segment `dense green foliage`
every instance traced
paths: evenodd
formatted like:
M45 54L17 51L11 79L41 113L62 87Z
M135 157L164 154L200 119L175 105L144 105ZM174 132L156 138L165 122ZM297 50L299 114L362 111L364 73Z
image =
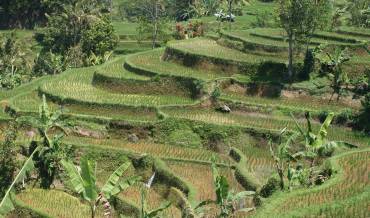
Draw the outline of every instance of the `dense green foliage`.
M41 149L35 153L34 158L35 167L37 168L38 172L38 178L41 179L41 187L45 188L49 188L53 184L54 180L58 175L60 171L61 167L61 160L67 157L68 150L68 146L64 146L61 144L61 140L65 133L64 125L65 125L61 119L61 112L57 111L52 113L49 110L46 100L45 96L43 96L43 101L39 108L39 117L28 117L24 116L17 119L17 121L23 125L28 125L36 129L42 138L41 145L37 145L37 143L33 141L30 146L30 150L38 150L35 148L41 147ZM60 132L56 134L51 134L51 130L55 130L56 128Z
M15 146L16 134L16 130L13 123L10 127L6 134L4 142L1 144L0 149L0 197L1 199L4 195L7 189L11 184L14 178L14 177L17 167L15 156L16 155Z
M98 1L77 1L73 4L64 6L63 11L48 16L48 24L41 42L44 50L62 55L64 60L68 66L77 67L86 66L94 64L100 64L106 60L106 55L113 49L116 44L116 39L110 19L100 10Z
M349 20L352 25L354 25L362 27L370 27L370 3L366 0L349 0L347 3L347 9L350 14L350 16Z
M356 119L356 124L359 129L369 133L370 131L370 118L369 120L370 114L370 93L368 93L362 102L362 108L359 115Z
M19 85L28 78L29 70L29 65L27 61L26 56L25 50L22 46L20 41L18 41L14 33L12 34L3 36L1 34L0 43L0 88L11 89Z

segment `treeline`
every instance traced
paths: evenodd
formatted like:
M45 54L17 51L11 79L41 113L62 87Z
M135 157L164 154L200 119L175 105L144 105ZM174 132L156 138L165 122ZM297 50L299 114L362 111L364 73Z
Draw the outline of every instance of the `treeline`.
M0 3L0 28L21 28L32 29L38 26L42 26L46 25L47 21L47 15L61 12L65 6L73 5L82 0L34 0L30 1L24 0L2 0ZM104 0L96 0L101 6L102 10L106 10L108 11L111 6L110 1Z
M42 12L49 11L53 12L36 18L25 22L31 26L45 22L45 27L37 30L34 36L41 48L36 57L31 53L27 47L27 43L18 39L16 33L0 35L0 88L11 89L36 77L57 74L70 67L82 67L100 64L104 62L108 59L117 43L118 39L114 33L114 29L109 18L109 9L106 3L99 0L68 0L70 1L54 0L50 1L44 0L43 2L35 2L35 6L39 3L41 6L32 13L39 15ZM22 26L24 22L22 19L29 19L20 17L18 24ZM15 1L15 6L9 3L7 6L15 7L20 1ZM6 1L0 4L5 5ZM10 22L18 23L15 20Z

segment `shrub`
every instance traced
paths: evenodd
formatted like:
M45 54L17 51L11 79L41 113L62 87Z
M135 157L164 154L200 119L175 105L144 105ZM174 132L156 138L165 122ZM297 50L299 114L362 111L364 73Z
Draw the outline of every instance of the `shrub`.
M334 121L335 121L336 124L345 124L347 123L353 119L353 113L351 109L346 109L340 113L336 116Z
M89 54L93 53L98 56L104 56L108 52L114 49L117 43L118 39L114 34L114 29L112 25L107 17L103 17L102 19L98 20L90 25L90 28L86 29L82 34L81 43L82 51L86 54L91 55Z
M312 50L308 49L306 52L304 61L303 68L299 73L297 76L298 76L298 79L303 80L307 80L310 78L310 74L314 71L315 61L314 56Z
M318 113L318 118L321 123L323 123L328 115L329 114L328 111L320 111L319 115Z
M88 57L87 56L83 51L80 45L79 45L69 48L64 58L65 58L65 62L68 66L69 67L73 67L78 68L76 67L81 67L85 66L86 61Z
M333 167L330 161L328 160L326 160L323 164L320 170L319 171L318 175L315 179L315 183L316 185L320 185L324 183L323 182L331 177L334 172Z
M219 87L216 87L211 94L211 97L214 99L216 99L221 96L221 91Z
M58 74L65 70L66 68L65 64L63 60L63 56L55 54L50 51L46 52L45 51L41 51L35 60L35 64L32 70L32 74L35 76L52 75Z
M193 147L198 148L196 147L201 147L202 143L201 142L201 138L197 134L190 130L178 130L173 132L172 132L169 137L169 143L175 145L185 147Z
M366 132L370 135L370 93L368 93L365 97L365 98L362 102L362 108L359 115L357 116L356 121L356 126L357 128Z
M173 34L174 38L179 40L184 39L186 39L186 35L187 36L190 38L192 38L204 36L205 32L205 26L202 20L192 20L185 26L184 27L181 23L177 23L175 27L175 33Z
M277 178L273 177L272 177L268 179L267 183L263 186L262 187L260 191L260 195L265 198L266 198L272 195L275 191L279 189L279 180Z
M180 23L176 23L175 29L174 36L175 39L180 40L185 39L185 27Z
M270 27L276 27L276 24L272 18L273 17L272 14L267 11L263 11L262 13L258 13L256 16L256 21L252 23L252 26L255 27L263 27L265 28Z

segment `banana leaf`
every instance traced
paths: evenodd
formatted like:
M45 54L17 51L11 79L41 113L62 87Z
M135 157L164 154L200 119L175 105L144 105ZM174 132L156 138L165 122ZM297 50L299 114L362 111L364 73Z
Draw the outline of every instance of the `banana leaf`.
M146 217L151 218L157 217L159 214L160 213L162 212L171 206L171 202L168 202L166 203L160 207L156 209L149 212L146 216Z
M75 165L70 161L62 160L61 163L64 169L68 175L69 179L68 183L71 188L77 193L80 194L84 191L84 187L83 180L78 171Z
M113 189L114 191L117 187L119 183L118 183L120 179L124 173L129 167L130 166L130 162L126 162L124 163L112 173L108 180L102 188L102 192L107 199L111 199L110 198L112 195Z
M82 157L84 158L81 158L81 174L80 174L82 178L84 190L83 193L83 197L88 201L94 201L98 196L96 184L96 180L95 175L92 164L90 163L86 157Z

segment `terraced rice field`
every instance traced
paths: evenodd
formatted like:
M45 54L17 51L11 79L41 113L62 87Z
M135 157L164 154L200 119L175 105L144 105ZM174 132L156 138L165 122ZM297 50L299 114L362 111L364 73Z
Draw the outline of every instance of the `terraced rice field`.
M186 41L172 42L168 43L168 47L171 49L174 49L183 53L184 54L188 54L197 55L203 57L207 57L214 58L222 60L238 62L243 63L259 63L269 61L274 61L280 63L284 63L287 61L278 57L269 57L252 54L245 53L229 48L218 45L214 40L203 38L197 38Z
M138 207L139 208L141 208L141 187L137 186L133 186L124 191L124 192L120 193L118 197ZM147 197L147 209L149 210L153 210L161 206L161 203L167 201L161 195L156 192L154 188L150 188L148 192ZM181 212L179 208L178 208L174 205L171 206L160 215L167 218L174 217L181 217Z
M157 117L156 113L154 109L146 108L115 107L110 106L86 104L85 105L79 104L68 104L60 105L49 101L48 105L51 110L61 109L65 115L70 115L78 117L95 118L99 118L103 120L119 120L142 121L156 121ZM17 111L22 112L38 113L39 105L43 102L36 92L31 92L31 93L19 95L11 99L11 107Z
M156 50L150 51L143 53L131 55L127 59L127 64L134 68L139 69L161 75L175 76L199 79L202 80L207 81L223 77L228 77L231 76L223 72L217 72L205 69L196 69L179 64L169 61L164 61L163 59L164 49L158 49Z
M318 44L326 43L336 45L343 45L350 46L356 44L357 44L361 41L357 41L356 38L349 38L345 36L341 36L340 34L335 34L324 32L318 33L316 33L311 41L312 43L317 45ZM273 39L281 41L286 41L287 38L285 33L282 29L274 28L257 28L255 29L254 29L249 32L238 32L239 35L243 37L248 37L248 33L249 34L263 38ZM350 42L342 42L345 41L352 41L352 43Z
M268 179L275 171L274 161L271 156L269 149L267 146L262 146L258 147L251 145L247 145L240 148L239 148L243 153L245 156L247 160L247 165L246 163L245 169L252 175L264 184Z
M21 205L25 205L31 208L35 211L39 211L43 214L46 214L52 217L61 217L65 218L69 217L73 218L90 217L90 207L87 205L82 203L79 199L68 194L62 191L54 190L33 189L29 189L23 192L22 192L16 196L17 201L19 201ZM98 209L97 212L96 217L104 217L102 209Z
M231 160L228 156L218 154L214 152L208 150L183 147L167 145L150 143L145 142L141 143L128 143L123 140L107 139L97 139L78 137L74 137L70 136L65 138L66 143L81 145L93 145L98 146L102 148L106 147L111 148L123 149L129 151L137 153L144 153L152 155L158 157L166 159L178 159L187 161L187 160L211 162L213 154L215 155L219 163L229 164Z
M191 104L195 103L193 99L169 95L167 96L155 96L135 94L122 94L112 93L106 90L98 89L92 85L92 80L95 68L91 67L89 68L84 68L69 70L56 78L44 84L40 88L41 92L58 99L64 101L99 104L102 105L116 105L139 106L157 106L162 105Z
M346 101L328 104L318 97L309 96L270 98L251 96L225 88L217 99L252 107L245 111L234 109L228 114L217 112L208 93L205 87L213 89L219 80L239 79L239 83L260 82L258 79L239 74L228 67L215 68L211 65L248 64L255 66L263 62L271 61L284 64L288 61L284 52L287 47L286 37L281 29L259 28L246 30L236 30L228 33L230 38L267 48L278 48L279 51L241 51L220 45L222 43L206 38L200 38L169 42L167 47L129 55L120 55L100 66L72 69L53 77L47 76L11 91L0 93L1 107L8 105L18 112L37 112L41 101L39 95L46 94L50 108L54 110L60 108L72 119L91 118L96 122L104 120L104 133L108 132L108 122L113 120L124 121L148 121L154 126L159 119L174 118L178 121L193 121L193 125L204 124L217 124L204 127L217 129L217 125L232 126L241 130L250 129L258 133L276 132L286 127L293 132L296 128L294 121L286 114L291 111L298 112L310 111L319 112L324 110L338 112L350 108L354 111L358 111L360 107L359 101ZM332 159L338 166L338 174L321 186L284 193L278 193L265 200L262 207L257 210L255 217L370 217L369 149L370 138L347 127L333 125L328 132L329 139L349 142L360 146L360 150L354 152L342 153ZM128 131L116 138L104 135L96 138L69 135L64 138L64 143L88 149L104 149L119 153L148 154L163 160L175 175L194 186L195 190L195 200L215 199L210 163L214 155L222 173L226 176L233 190L240 191L244 190L234 177L232 168L236 163L228 155L205 149L206 146L190 147L156 143L155 133L151 132L136 143L130 143L126 137ZM18 204L53 217L89 217L89 207L76 198L62 191L54 190L27 189L17 195ZM263 185L274 172L274 164L266 144L267 139L257 134L253 139L262 141L250 145L248 140L234 144L233 139L225 140L225 147L230 146L240 148L247 160L243 168ZM363 40L370 40L370 34L367 30L354 32L349 29L344 29L334 33L320 32L312 39L312 45L327 43L335 45L355 47ZM148 42L144 43L142 48L131 41L133 33L125 31L126 23L118 31L122 40L115 53L119 54L149 48ZM202 87L207 94L198 98L178 94L175 89L178 85L175 80L195 81L192 86ZM164 192L168 191L164 185L158 183L149 191L148 204L150 209L157 208L166 198ZM113 170L116 162L102 158L99 163L102 167L96 172L99 176L98 187L102 184ZM118 195L122 199L140 208L140 187L134 186ZM369 53L355 55L347 67L363 70L370 66ZM272 3L259 3L247 10L248 16L267 7L273 7ZM97 81L99 76L118 83L127 88L118 91L107 83ZM181 217L181 211L173 205L162 217ZM156 80L173 82L169 88L156 87ZM199 67L187 67L194 58L200 61ZM304 82L315 84L310 80L291 85L294 88L305 87ZM172 54L171 51L189 61L166 56ZM18 138L20 142L30 141L25 134ZM0 120L8 118L7 114L0 112ZM132 167L127 174L132 175L138 173ZM317 131L320 124L314 120L313 127ZM324 81L323 89L328 90L328 81ZM299 119L299 123L304 126L306 121ZM97 217L103 217L100 210ZM253 21L247 16L248 22Z
M217 199L214 191L213 178L211 168L211 166L209 165L182 162L172 161L167 161L168 167L177 175L194 186L196 190L196 197L195 195L196 200L201 201L209 199ZM229 183L231 187L235 191L241 191L244 189L240 185L235 179L234 174L233 176L233 171L228 168L219 168L219 172L227 178Z
M283 97L275 98L261 97L243 94L236 93L232 91L225 89L221 95L221 99L230 100L244 103L249 105L253 105L265 107L288 109L300 111L312 111L317 112L325 110L329 111L338 112L342 111L346 108L351 108L355 110L360 109L360 104L354 101L350 102L333 101L328 104L328 100L325 100L318 97L314 97L307 95L302 95L298 97L291 98ZM323 104L324 101L327 104Z
M287 195L281 199L276 198L271 201L270 205L266 206L266 211L262 210L258 217L265 217L269 214L279 215L279 217L364 217L368 217L370 213L368 206L370 188L369 190L369 175L370 171L369 164L369 150L365 150L342 155L335 158L341 173L335 176L338 176L328 183L310 190L300 190Z
M225 114L217 112L213 110L201 109L167 109L163 111L173 117L185 119L199 121L221 125L229 125L242 126L249 127L257 129L265 129L269 130L278 131L285 127L291 130L295 130L295 124L293 120L289 118L277 118L266 115L256 113L252 114L244 113L233 112L230 114ZM336 128L334 127L329 130L328 137L333 140L345 141L353 143L359 145L365 146L369 145L370 141L368 137L364 137L363 135L359 135L345 129L341 128ZM319 124L313 125L314 129L318 129ZM306 125L302 120L301 125Z
M126 70L125 71L124 64L127 57L125 56L120 56L102 66L97 72L97 73L109 78L118 79L123 79L127 80L128 79L144 81L149 81L150 77L139 75Z

